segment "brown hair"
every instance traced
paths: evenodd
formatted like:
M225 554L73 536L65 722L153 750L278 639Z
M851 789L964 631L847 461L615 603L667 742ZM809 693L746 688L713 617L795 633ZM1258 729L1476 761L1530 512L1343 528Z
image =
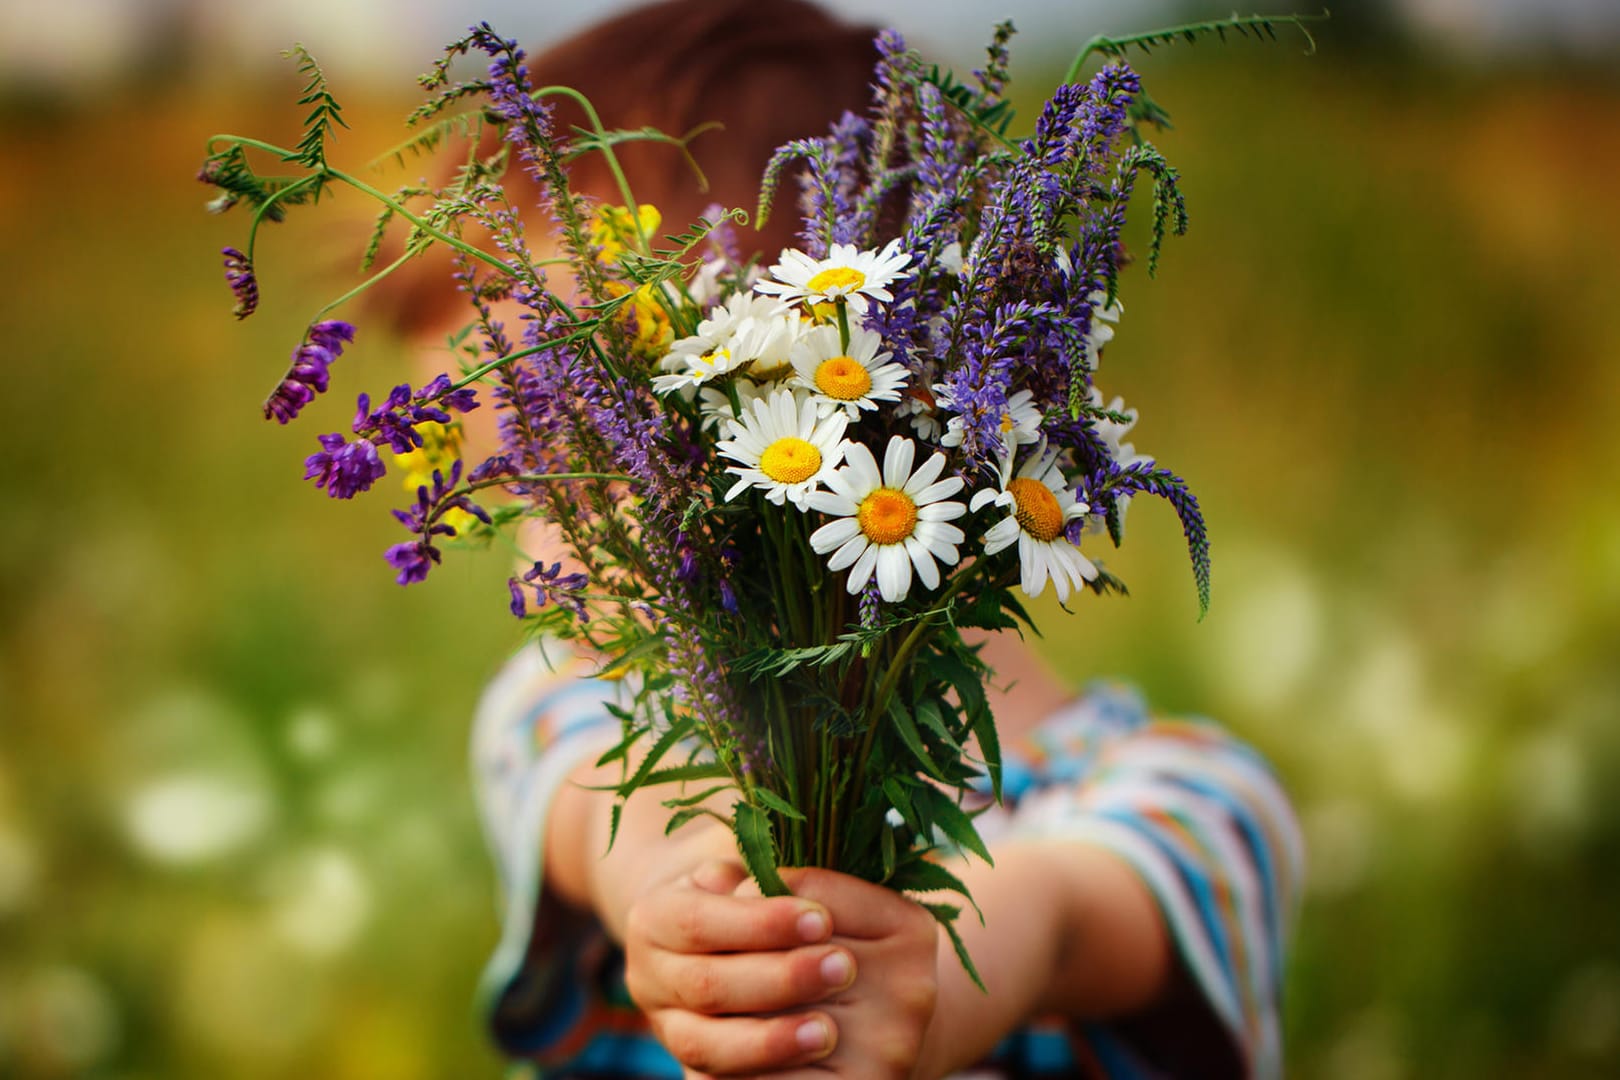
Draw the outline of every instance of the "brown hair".
M646 142L622 143L615 149L638 202L651 203L663 213L663 232L680 232L712 204L753 209L761 174L775 148L791 139L820 134L846 111L863 111L870 98L868 84L875 61L874 28L845 25L803 0L666 0L612 18L546 50L528 63L532 86L568 85L588 97L608 130L652 127L676 137L714 120L724 129L703 133L689 147L710 182L705 193L676 147ZM448 282L446 254L438 250L379 299L400 329L414 330L446 320L457 302ZM739 229L742 247L770 255L792 242L798 217L784 204L761 231ZM620 201L601 155L586 154L571 165L571 185L576 191L616 203ZM539 194L526 174L512 168L504 181L514 205L536 206ZM555 97L554 128L562 133L585 122L577 104Z

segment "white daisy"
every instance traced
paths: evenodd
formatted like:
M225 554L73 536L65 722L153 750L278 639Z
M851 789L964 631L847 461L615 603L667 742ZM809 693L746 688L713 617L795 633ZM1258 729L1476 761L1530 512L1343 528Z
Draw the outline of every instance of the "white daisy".
M651 383L654 393L660 395L701 387L706 382L739 366L730 349L723 345L715 345L703 352L672 351L660 364L668 373L652 377ZM694 342L700 339L688 338L682 342ZM683 343L677 342L677 348Z
M752 401L739 418L726 421L729 438L716 444L717 452L742 464L726 470L741 477L724 497L729 501L752 486L765 490L767 499L778 506L790 498L802 511L808 497L820 483L827 482L847 451L843 438L848 418L841 413L817 420L815 403L806 396L801 400L790 390L775 390L769 396Z
M1005 452L1011 454L1019 446L1037 442L1040 437L1039 427L1043 417L1040 409L1034 404L1032 391L1024 390L1012 395L1007 402L1007 408L1000 419L1000 429L1003 437ZM939 440L940 445L947 447L961 446L963 439L963 418L956 415L947 421L945 433ZM954 408L948 387L941 385L934 387L939 406L947 409Z
M1088 403L1094 408L1099 408L1126 418L1124 423L1105 417L1092 417L1092 426L1108 447L1111 458L1120 466L1127 466L1139 462L1153 463L1153 457L1135 452L1134 444L1123 442L1123 437L1131 431L1138 419L1138 409L1125 407L1122 397L1116 396L1104 407L1101 392L1093 385L1088 391Z
M788 321L796 325L798 317L785 303L741 292L711 309L694 334L676 341L659 364L664 373L652 379L655 394L664 395L674 391L696 388L719 375L746 367L765 349L775 346L785 356L790 343L773 344L772 334L779 331L791 338Z
M1085 343L1085 363L1087 368L1093 371L1097 370L1102 349L1115 335L1114 324L1118 322L1123 310L1117 296L1112 304L1107 304L1106 292L1098 290L1091 293L1088 299L1092 306L1092 320L1090 332Z
M839 327L822 325L811 330L800 338L790 354L797 377L796 384L809 389L823 417L841 409L853 420L863 410L876 410L878 402L897 402L910 373L900 364L891 362L892 352L880 352L882 340L879 334L860 328L851 328L848 351L842 348Z
M710 384L700 387L697 397L701 419L701 427L705 430L720 430L724 421L736 418L740 413L733 411L731 397L726 388ZM769 384L759 384L746 377L738 377L733 384L739 407L744 413L748 410L752 402L768 395L776 388Z
M749 319L739 326L730 343L740 370L745 370L751 378L761 382L778 381L792 375L791 351L812 324L803 320L797 311L783 305L780 312Z
M834 244L826 258L817 260L795 249L783 249L780 262L769 269L772 278L755 283L754 290L761 294L778 296L784 300L803 300L808 306L843 299L856 313L865 313L869 298L888 302L894 298L886 287L899 277L910 261L910 255L899 250L900 240L890 240L880 252L862 251L850 244Z
M1126 408L1122 397L1116 396L1104 407L1100 391L1093 385L1088 392L1088 403L1095 408L1105 408L1109 412L1127 417L1124 423L1105 417L1092 417L1091 424L1107 447L1110 456L1120 467L1141 463L1153 465L1153 456L1138 453L1132 443L1123 442L1123 437L1131 431L1138 419L1138 411L1134 408ZM1088 520L1088 529L1094 533L1106 530L1106 517L1102 508L1095 508ZM1122 526L1131 498L1130 494L1118 494L1113 499Z
M872 453L861 443L849 443L847 464L826 480L828 490L811 493L809 505L836 518L810 535L811 548L819 554L833 553L827 567L834 571L851 568L846 588L851 595L861 591L875 572L881 597L891 603L906 598L914 572L925 588L935 589L940 581L939 565L954 566L960 558L957 548L966 538L961 529L946 523L966 513L963 503L943 501L963 488L960 477L938 479L946 464L945 456L937 451L913 473L914 441L897 434L888 443L881 475Z
M1029 597L1039 597L1050 578L1060 602L1067 602L1070 591L1097 577L1097 568L1065 535L1068 523L1087 514L1090 507L1074 498L1057 463L1060 449L1041 447L1029 459L1015 478L1012 474L1013 455L1009 454L1000 460L1000 490L982 489L973 495L970 506L975 511L992 503L1010 508L1011 513L984 534L984 553L991 556L1017 541L1021 566L1020 587Z

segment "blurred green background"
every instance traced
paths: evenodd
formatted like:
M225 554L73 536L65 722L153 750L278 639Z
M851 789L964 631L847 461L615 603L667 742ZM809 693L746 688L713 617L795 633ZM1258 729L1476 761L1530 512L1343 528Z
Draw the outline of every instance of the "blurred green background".
M1201 625L1173 514L1139 499L1127 548L1109 559L1133 597L1042 611L1046 651L1074 683L1102 674L1134 679L1163 710L1217 716L1272 757L1294 796L1310 842L1311 878L1287 991L1290 1071L1304 1077L1614 1076L1620 1073L1620 218L1620 54L1521 50L1455 55L1351 17L1324 29L1319 56L1285 46L1169 51L1139 66L1178 126L1156 140L1183 172L1194 221L1151 283L1137 266L1122 285L1127 311L1099 383L1143 410L1134 443L1188 477L1204 502L1214 543L1215 605ZM421 588L397 589L379 552L398 539L389 489L350 505L329 501L300 478L315 433L346 424L355 391L389 386L408 348L367 327L335 370L337 390L284 430L258 414L310 312L350 282L368 210L349 196L262 237L260 314L235 325L216 252L241 241L244 218L209 218L193 174L212 131L297 138L292 72L230 77L219 68L178 63L63 95L14 85L0 108L0 222L11 473L0 533L0 1076L430 1077L499 1075L471 1004L476 974L495 937L493 885L472 811L463 747L479 689L515 643L499 552L454 556ZM355 82L327 64L352 125L336 155L355 166L398 138L410 81ZM1027 93L1055 77L1023 68Z

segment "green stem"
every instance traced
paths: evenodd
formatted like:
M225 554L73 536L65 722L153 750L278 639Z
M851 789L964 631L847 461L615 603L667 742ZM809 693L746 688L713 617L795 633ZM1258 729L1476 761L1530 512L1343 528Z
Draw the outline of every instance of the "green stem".
M323 176L348 185L389 207L397 214L430 236L511 276L513 272L510 266L500 259L433 226L378 189L345 172L326 166L306 181ZM259 140L227 134L214 135L207 141L211 152L216 143L227 142L260 150L288 161L296 160L297 154L293 151Z
M1234 16L1224 19L1195 22L1119 37L1096 35L1085 44L1065 72L1062 83L1073 83L1080 70L1093 53L1102 53L1122 59L1132 45L1147 51L1152 46L1169 44L1179 37L1191 43L1200 35L1214 34L1224 38L1225 30L1235 30L1243 35L1255 31L1274 37L1271 30L1272 24L1287 24L1298 28L1308 41L1307 55L1316 52L1315 40L1303 24L1309 21L1323 21L1331 16L1326 8L1318 15Z
M466 491L474 491L517 483L530 483L547 481L589 480L591 479L635 483L635 478L629 475L603 472L562 472L552 473L522 474L496 477L466 485Z
M315 173L286 186L273 193L256 210L250 224L245 254L249 263L253 263L257 232L263 220L277 201L296 193L302 189L319 183L322 173Z
M603 138L599 147L613 177L635 229L643 254L650 254L648 239L641 225L638 205L625 175L610 144ZM593 134L604 137L606 132L593 105L582 93L570 87L555 85L541 88L532 92L531 96L537 99L544 96L563 96L572 99L584 110Z

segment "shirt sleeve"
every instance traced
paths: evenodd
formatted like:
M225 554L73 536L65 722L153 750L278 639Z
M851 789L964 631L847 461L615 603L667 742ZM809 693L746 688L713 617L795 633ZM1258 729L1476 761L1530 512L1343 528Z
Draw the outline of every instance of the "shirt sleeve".
M1011 831L1022 835L1076 837L1112 850L1133 868L1157 899L1185 970L1242 1055L1247 1075L1264 1078L1281 1076L1280 1000L1285 947L1296 912L1303 872L1303 845L1294 813L1274 773L1256 752L1210 721L1151 719L1133 690L1100 685L1049 719L1033 736L1027 785L1012 814Z
M501 936L484 972L480 990L503 1048L515 1056L530 1057L569 1040L582 1017L568 999L577 993L574 954L600 933L583 918L543 899L542 848L547 816L562 785L577 766L599 755L619 738L620 724L607 708L616 700L617 683L589 677L588 668L566 645L545 639L519 651L487 687L474 718L471 751L473 781L481 821L495 866L500 900Z

